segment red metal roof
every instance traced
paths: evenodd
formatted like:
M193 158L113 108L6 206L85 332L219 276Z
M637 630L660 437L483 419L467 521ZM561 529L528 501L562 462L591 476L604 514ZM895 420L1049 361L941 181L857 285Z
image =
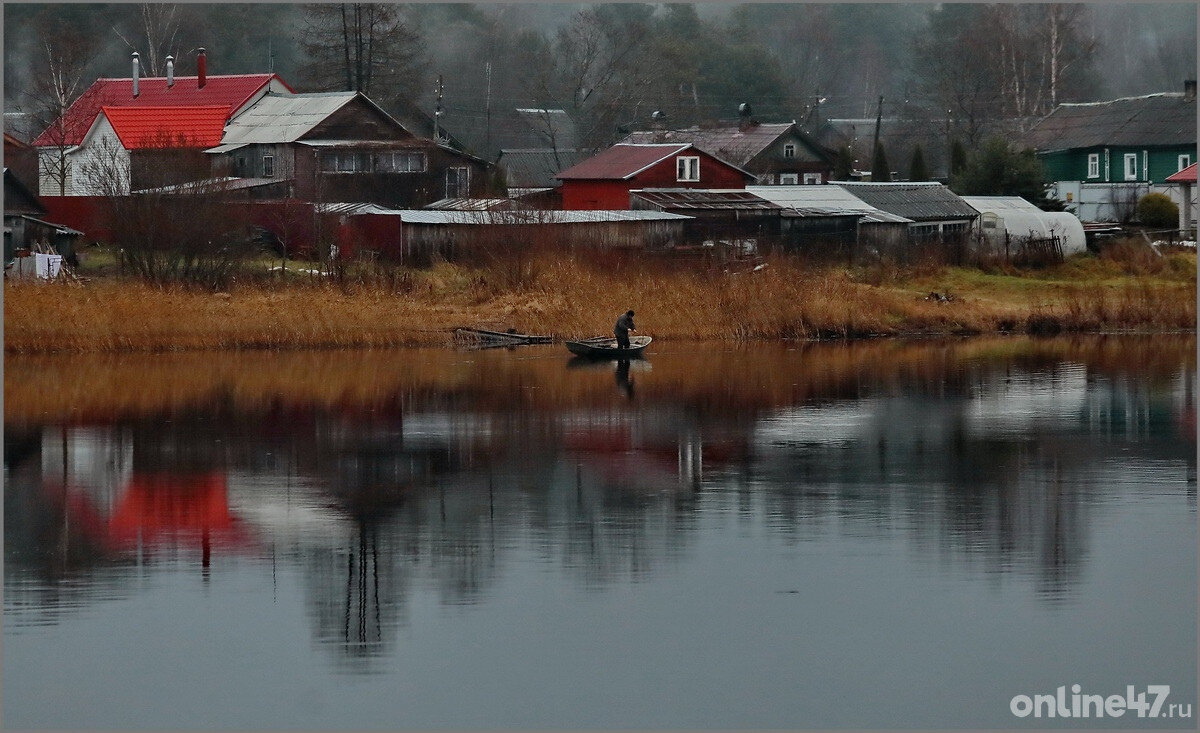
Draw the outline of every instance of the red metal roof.
M132 92L132 78L99 78L71 105L61 119L61 135L58 123L53 124L32 143L37 146L79 145L102 107L132 107L225 106L236 112L274 78L290 91L294 91L276 74L249 74L208 76L204 88L198 88L196 76L176 76L172 87L168 88L165 77L139 78L139 96L134 98Z
M1189 166L1167 177L1164 181L1175 183L1197 183L1197 167L1200 163L1194 163Z
M691 147L691 144L617 144L600 153L558 173L556 177L561 180L575 179L594 180L627 180L643 170Z
M164 148L208 148L220 144L225 123L230 113L229 106L142 107L105 107L101 109L112 126L125 149Z

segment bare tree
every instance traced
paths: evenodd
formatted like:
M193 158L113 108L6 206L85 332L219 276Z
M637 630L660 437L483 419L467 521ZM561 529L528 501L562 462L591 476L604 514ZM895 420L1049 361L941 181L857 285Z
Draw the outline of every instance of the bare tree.
M419 88L422 74L420 37L410 24L403 6L389 4L356 3L350 4L304 6L305 25L301 44L309 59L302 70L311 81L324 90L358 91L390 101L396 98L413 96Z
M90 77L89 71L100 50L94 35L69 27L60 27L50 9L37 16L32 27L38 40L39 52L30 71L31 82L27 94L35 123L43 129L42 141L49 144L41 146L38 156L39 177L60 195L66 195L72 172L68 152L91 124L92 119L68 119L66 112L87 87ZM53 194L39 186L41 195Z
M129 153L114 140L106 139L95 143L80 173L90 191L103 197L102 217L112 241L119 249L122 270L156 283L179 282L215 288L225 287L240 261L253 254L255 248L248 237L249 221L247 206L221 180L202 180L134 192L130 190L131 163ZM169 154L174 148L163 147L152 163L165 169L154 177L165 181L173 176L176 165Z
M147 76L164 76L166 55L178 56L177 41L181 26L181 15L178 6L174 4L145 3L139 6L139 16L140 30L145 40L146 50L143 59Z

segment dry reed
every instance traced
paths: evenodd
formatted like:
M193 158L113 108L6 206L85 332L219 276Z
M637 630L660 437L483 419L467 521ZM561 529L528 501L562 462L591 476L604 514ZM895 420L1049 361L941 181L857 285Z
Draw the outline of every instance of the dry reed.
M222 293L101 278L83 285L10 283L5 289L5 348L8 353L156 351L211 349L385 347L447 344L451 328L462 325L508 328L566 338L607 333L616 314L633 307L643 332L665 340L756 340L864 337L874 335L1192 329L1195 324L1195 255L1170 255L1156 274L1124 274L1122 264L1100 258L1021 276L993 275L956 268L856 273L840 268L814 268L780 257L758 271L726 272L717 267L617 255L571 257L542 255L516 273L501 263L471 267L441 263L427 269L345 281L243 282ZM952 293L949 302L924 297L931 291Z

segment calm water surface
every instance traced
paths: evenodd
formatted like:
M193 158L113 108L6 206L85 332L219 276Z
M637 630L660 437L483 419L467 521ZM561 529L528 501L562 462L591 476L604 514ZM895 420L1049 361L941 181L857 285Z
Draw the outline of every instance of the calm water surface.
M17 728L798 727L1042 727L1085 723L1013 718L1008 701L1078 683L1086 693L1123 693L1126 685L1170 684L1172 702L1196 704L1197 628L1195 339L1146 337L691 348L665 343L627 369L575 364L559 346L473 352L438 350L5 359L3 725ZM1125 719L1087 725L1194 727L1194 722Z

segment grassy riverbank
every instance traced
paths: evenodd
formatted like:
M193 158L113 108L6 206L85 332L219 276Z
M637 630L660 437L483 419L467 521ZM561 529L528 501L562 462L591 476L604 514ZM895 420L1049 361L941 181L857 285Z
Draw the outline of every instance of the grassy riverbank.
M190 350L194 349L370 347L447 344L451 328L465 324L571 337L606 333L618 313L634 307L641 331L661 339L709 340L714 339L848 338L879 335L1136 330L1168 331L1193 329L1196 321L1196 254L1174 253L1161 258L1115 248L1109 256L1075 256L1059 266L1029 271L946 267L812 267L787 259L772 259L759 271L732 273L658 260L589 261L547 256L475 267L442 263L431 268L335 281L302 277L281 281L240 282L222 293L105 277L82 284L8 284L5 289L5 349L11 353ZM932 292L950 296L948 301L926 297Z

